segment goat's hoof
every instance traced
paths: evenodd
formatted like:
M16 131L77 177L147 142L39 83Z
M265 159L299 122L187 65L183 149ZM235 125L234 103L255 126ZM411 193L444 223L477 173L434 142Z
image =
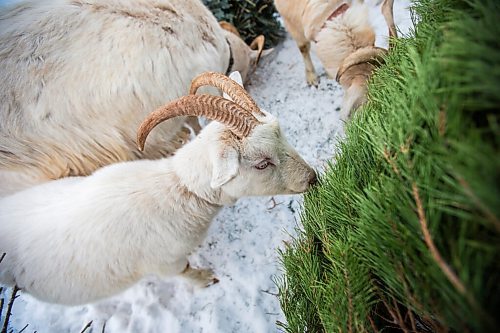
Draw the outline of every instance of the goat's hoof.
M319 78L314 74L312 75L307 75L307 81L308 85L313 86L316 88L318 87L319 83Z
M208 287L215 284L219 283L220 281L218 278L214 277L213 277L211 282L207 285L205 286Z
M214 272L210 269L200 269L192 268L191 266L187 266L187 267L183 273L184 276L188 278L197 285L201 287L208 287L219 282L219 279L216 278Z
M214 272L210 269L200 269L199 271L200 275L196 277L196 283L204 288L209 287L219 282L219 278L215 277Z
M195 280L195 284L199 285L201 287L206 288L216 284L220 282L218 278L213 275L213 272L210 271L210 275L205 277L200 277L200 278Z

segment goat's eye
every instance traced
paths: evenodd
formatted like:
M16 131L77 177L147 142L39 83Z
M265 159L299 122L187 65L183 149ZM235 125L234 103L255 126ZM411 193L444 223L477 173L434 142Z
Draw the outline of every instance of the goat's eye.
M272 164L269 161L265 160L263 162L262 160L259 164L255 165L255 168L261 170L265 169L266 168L270 165Z

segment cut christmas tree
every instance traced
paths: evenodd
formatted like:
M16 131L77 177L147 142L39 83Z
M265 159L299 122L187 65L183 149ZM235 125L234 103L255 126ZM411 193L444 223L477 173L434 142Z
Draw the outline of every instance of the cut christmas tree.
M480 1L420 0L413 4L415 27L410 36L396 40L384 64L371 79L368 101L346 128L346 139L338 148L338 155L323 176L319 187L306 195L301 229L297 237L281 254L286 275L278 281L281 303L288 322L280 324L288 332L374 332L391 330L411 332L494 332L500 325L500 268L499 131L500 85L500 3L493 0Z

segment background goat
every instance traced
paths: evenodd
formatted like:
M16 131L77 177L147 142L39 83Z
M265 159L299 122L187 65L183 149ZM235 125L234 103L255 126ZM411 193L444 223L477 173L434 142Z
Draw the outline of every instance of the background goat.
M165 120L184 115L204 116L215 121L206 126L195 139L178 150L174 156L153 161L149 160L125 162L107 166L86 177L73 177L53 181L24 190L0 200L0 251L7 255L0 266L0 282L15 284L42 300L67 304L86 303L118 293L148 274L168 275L181 274L204 286L215 281L212 271L191 268L186 256L202 242L212 219L224 205L232 204L240 197L247 196L301 193L316 181L316 174L289 144L283 136L276 118L260 109L242 87L222 74L208 73L196 77L191 88L193 95L200 86L208 84L218 87L231 96L234 102L219 96L207 95L186 96L170 103L154 112L143 122L138 131L138 144L141 150L150 131Z
M27 0L4 9L0 14L0 166L0 197L46 180L77 175L87 175L100 167L114 162L144 158L158 158L169 155L184 141L190 132L183 128L185 117L176 118L162 124L152 135L147 149L141 153L134 144L135 129L148 112L165 102L186 94L192 78L199 73L210 70L225 73L230 70L239 70L245 74L249 72L260 54L221 28L209 10L199 0Z
M369 21L366 5L362 1L322 0L275 0L276 7L283 19L287 29L296 42L303 57L305 65L306 79L309 85L318 86L318 79L310 55L310 48L311 42L315 44L318 57L330 78L335 78L343 87L345 92L341 114L341 120L349 117L350 112L358 107L365 101L367 81L373 70L380 60L385 50L374 46L375 42L375 32ZM396 36L392 9L394 0L384 0L382 7L382 12L389 27L389 34L391 38Z

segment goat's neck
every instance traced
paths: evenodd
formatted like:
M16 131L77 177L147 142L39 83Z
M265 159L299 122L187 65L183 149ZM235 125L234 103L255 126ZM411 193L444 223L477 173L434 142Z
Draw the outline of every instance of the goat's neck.
M197 196L201 199L218 206L230 205L235 203L238 198L233 198L224 193L221 189L213 189L210 184L213 166L207 153L209 143L204 140L196 139L180 149L174 156L173 161L174 171L178 176L182 185L184 185L189 191Z

